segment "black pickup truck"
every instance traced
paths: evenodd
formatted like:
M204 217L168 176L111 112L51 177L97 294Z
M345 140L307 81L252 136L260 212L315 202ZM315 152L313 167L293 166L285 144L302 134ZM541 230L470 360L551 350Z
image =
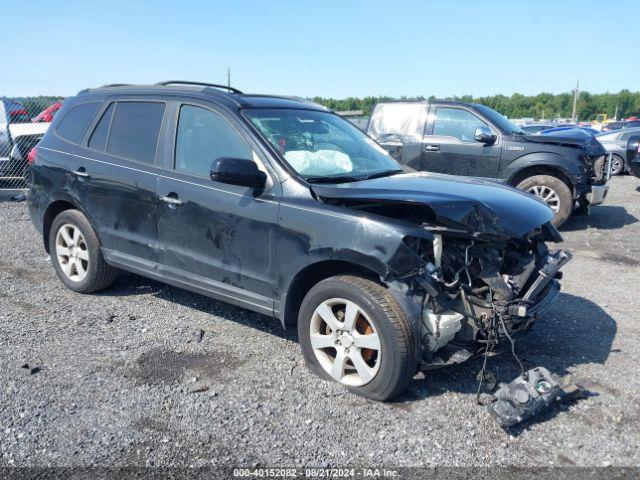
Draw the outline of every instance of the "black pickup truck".
M497 112L483 105L470 103L435 101L391 102L379 103L374 107L366 132L403 164L416 170L484 178L498 181L534 194L544 200L555 212L553 223L558 226L567 220L575 208L586 214L590 206L602 203L608 192L607 181L610 175L610 160L601 144L593 137L575 138L553 136L529 135Z

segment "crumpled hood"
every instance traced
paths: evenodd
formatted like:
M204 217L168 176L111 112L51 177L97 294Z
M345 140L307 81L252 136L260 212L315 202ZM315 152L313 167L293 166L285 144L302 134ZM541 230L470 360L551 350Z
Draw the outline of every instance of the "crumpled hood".
M502 237L520 237L553 219L553 212L545 203L529 194L494 182L456 176L420 172L355 182L325 185L312 185L312 189L316 196L322 199L340 199L358 202L383 202L417 204L425 205L433 211L436 221L448 227L462 229L472 234L496 235Z
M561 136L551 135L525 135L521 137L526 141L536 143L558 145L585 149L589 155L601 155L605 153L603 145L594 137Z

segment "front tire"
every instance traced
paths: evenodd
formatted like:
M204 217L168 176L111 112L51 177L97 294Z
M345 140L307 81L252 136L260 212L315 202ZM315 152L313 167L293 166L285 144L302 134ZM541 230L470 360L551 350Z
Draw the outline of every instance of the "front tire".
M413 328L399 304L386 288L372 281L360 277L344 275L329 278L320 282L311 289L303 300L298 317L298 332L302 353L310 370L327 380L336 381L344 385L355 394L375 400L383 401L391 399L401 393L412 379L416 371L416 342Z
M58 276L68 289L81 293L89 293L105 289L112 284L116 276L117 271L105 262L100 249L100 243L94 230L87 218L79 210L66 210L59 214L53 221L49 236L49 250L54 268Z
M536 175L525 179L518 184L517 188L523 190L536 196L545 202L554 212L554 216L551 223L558 227L565 223L573 211L574 201L572 193L568 186L564 182L558 178L550 175Z
M624 173L625 167L625 163L623 158L617 155L612 155L611 168L611 175L613 176L618 175Z

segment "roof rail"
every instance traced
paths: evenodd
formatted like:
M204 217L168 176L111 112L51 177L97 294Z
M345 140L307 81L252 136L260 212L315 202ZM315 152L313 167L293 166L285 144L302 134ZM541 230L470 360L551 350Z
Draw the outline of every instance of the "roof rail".
M119 83L115 83L113 84L109 84L103 85L100 87L99 88L119 87L128 86L132 86L132 84Z
M174 85L174 84L181 85L191 85L211 87L224 89L230 91L228 92L239 94L243 94L243 92L233 87L226 85L209 83L192 81L181 81L165 81L156 83L155 85L163 86Z

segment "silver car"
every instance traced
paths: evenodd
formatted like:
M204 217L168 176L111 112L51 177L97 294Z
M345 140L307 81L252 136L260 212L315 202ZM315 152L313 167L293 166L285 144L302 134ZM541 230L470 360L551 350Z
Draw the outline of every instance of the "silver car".
M611 171L611 175L616 175L630 171L630 167L625 160L626 154L627 143L631 135L640 135L640 126L626 129L607 132L595 135L595 137L604 147L607 151L612 154Z

